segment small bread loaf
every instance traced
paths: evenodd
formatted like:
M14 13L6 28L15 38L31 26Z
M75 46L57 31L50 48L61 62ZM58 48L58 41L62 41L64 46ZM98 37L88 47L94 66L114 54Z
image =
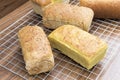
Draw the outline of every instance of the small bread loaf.
M33 6L33 10L38 14L42 16L43 14L44 8L55 3L62 3L60 2L65 3L69 3L69 0L30 0Z
M93 10L95 14L95 18L113 18L120 19L120 0L80 0L80 6L83 6L88 7L92 9L93 9Z
M25 26L27 27L23 27L18 33L18 35L21 46L23 54L24 62L25 60L26 68L27 70L30 75L38 74L44 72L50 71L53 68L54 64L54 60L51 48L47 38L43 30L41 30L43 29L37 26Z
M88 31L90 27L93 17L94 13L93 13L92 9L85 7L81 7L73 5L61 3L57 4L58 3L54 4L46 8L45 9L43 15L43 23L45 26L46 27L51 29L55 29L59 26L66 24L69 24L77 26L82 29Z
M57 48L58 50L63 51L61 52L77 62L78 63L85 67L85 68L90 69L104 57L107 47L107 44L103 41L97 37L88 33L88 32L82 30L77 27L70 25L65 25L61 26L52 32L48 37L48 38L50 41L51 45L53 48Z
M42 16L43 12L43 10L47 5L51 3L51 0L30 0L32 4L33 8L34 11L38 14Z

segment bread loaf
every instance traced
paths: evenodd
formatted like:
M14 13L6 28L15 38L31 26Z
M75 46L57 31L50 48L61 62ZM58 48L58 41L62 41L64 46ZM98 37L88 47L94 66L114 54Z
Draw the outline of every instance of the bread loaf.
M80 6L83 6L88 7L92 9L93 9L93 10L95 14L95 18L113 18L120 19L120 0L80 0Z
M43 14L44 8L55 3L69 3L69 0L30 0L33 6L33 10L38 14L42 16Z
M52 32L48 37L48 38L50 41L51 45L53 48L57 48L58 50L62 51L62 53L66 55L75 61L83 66L88 69L90 69L101 60L104 56L106 52L107 46L106 42L105 42L97 37L88 33L87 32L82 30L77 27L70 25L64 25L62 26L61 26Z
M43 29L37 26L25 26L27 27L23 27L18 33L18 35L21 46L23 54L24 61L25 61L26 68L27 70L30 75L38 74L44 72L50 71L53 68L54 64L54 60L51 48L47 38L43 30L41 30Z
M45 26L46 27L51 29L55 29L59 26L66 24L69 24L77 26L82 29L86 31L88 31L90 27L93 17L94 13L93 13L92 9L85 7L81 7L73 5L61 3L57 4L58 3L54 4L46 8L45 9L43 15L43 23Z
M30 0L32 4L33 8L34 11L38 14L42 16L43 12L43 10L47 5L51 3L51 0Z

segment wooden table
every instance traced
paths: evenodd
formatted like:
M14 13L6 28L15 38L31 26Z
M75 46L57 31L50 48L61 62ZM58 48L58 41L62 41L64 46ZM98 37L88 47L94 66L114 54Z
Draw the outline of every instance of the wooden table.
M0 18L4 18L3 17L11 12L23 4L29 0L16 0L18 1L14 0L0 0Z
M5 22L7 23L3 25L2 26L0 25L0 31L2 31L2 29L6 28L6 27L18 19L31 9L32 9L32 7L30 3L31 2L27 2L21 6L17 9L12 12L0 20L0 24L2 24ZM22 80L22 78L16 75L5 69L1 67L0 68L0 80ZM25 11L21 13L23 14L21 14L17 16L15 16L16 15L14 14L18 14L22 11ZM11 17L12 15L13 17L14 15L15 17L11 19ZM26 9L26 7L27 7L27 8ZM9 20L10 19L12 20ZM9 22L7 22L7 21L8 21Z

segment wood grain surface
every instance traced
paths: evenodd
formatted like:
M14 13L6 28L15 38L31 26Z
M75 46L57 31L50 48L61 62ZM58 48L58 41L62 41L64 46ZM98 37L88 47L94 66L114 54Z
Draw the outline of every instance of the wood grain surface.
M31 2L27 2L21 6L9 14L4 17L0 20L0 31L1 31L6 28L8 28L6 27L13 23L22 16L26 14L25 13L29 11L31 8L32 10L32 7L30 3ZM5 69L2 67L0 67L0 80L23 80L23 78L21 78L21 77L14 74L6 69ZM23 11L22 14L18 14L22 11ZM0 0L3 1L4 3L4 0ZM22 0L17 0L19 1L20 1ZM15 1L16 1L16 0L12 0ZM13 16L15 17L12 17Z
M24 3L28 1L29 0L0 0L0 18L4 17L6 15L12 11L17 8Z
M22 16L26 14L31 8L32 10L32 6L29 1L27 2L15 10L4 17L0 19L0 29L1 31L11 24L12 23L14 22ZM15 17L12 17L13 16Z

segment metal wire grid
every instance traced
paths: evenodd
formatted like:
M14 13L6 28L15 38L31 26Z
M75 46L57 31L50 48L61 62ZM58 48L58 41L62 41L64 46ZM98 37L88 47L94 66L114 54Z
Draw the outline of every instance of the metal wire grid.
M107 51L107 53L104 59L101 61L95 66L90 70L88 70L84 68L80 65L75 62L66 56L62 54L61 53L61 52L55 49L53 49L54 54L55 58L55 64L54 68L50 72L37 75L33 76L29 76L25 68L25 65L23 59L22 54L18 41L17 34L18 30L24 26L29 25L37 25L42 27L46 33L47 34L49 34L52 30L45 28L43 24L42 25L41 17L37 15L31 10L24 16L14 23L9 26L5 29L0 32L0 34L2 34L0 41L0 62L0 66L3 67L8 70L17 75L18 75L24 79L28 79L37 80L37 79L42 80L79 80L97 80L104 71L106 67L107 67L109 63L115 56L118 52L119 45L120 43L119 38L120 40L120 20L113 20L107 19L103 20L95 19L92 24L90 31L90 33L99 37L106 41L108 43L109 47Z
M29 11L28 14L23 17L16 22L9 26L4 30L0 32L3 34L4 34L0 40L1 44L0 46L2 50L1 49L0 58L0 66L1 66L14 73L20 76L24 79L49 79L66 80L78 80L78 79L82 80L86 79L91 80L97 79L103 71L105 67L116 53L118 52L118 47L119 47L118 43L120 43L118 39L120 39L120 25L119 20L115 21L116 20L108 20L110 19L105 20L101 20L97 19L93 21L93 23L91 27L90 33L94 34L108 42L109 46L106 57L100 62L92 69L91 70L87 70L78 64L73 61L69 58L60 53L61 52L54 49L53 50L55 57L55 66L51 72L33 76L29 76L27 72L24 67L25 65L22 56L18 41L17 34L18 30L24 26L29 25L35 25L42 26L46 33L48 34L52 31L44 27L43 23L42 25L41 17L33 13L33 11Z

